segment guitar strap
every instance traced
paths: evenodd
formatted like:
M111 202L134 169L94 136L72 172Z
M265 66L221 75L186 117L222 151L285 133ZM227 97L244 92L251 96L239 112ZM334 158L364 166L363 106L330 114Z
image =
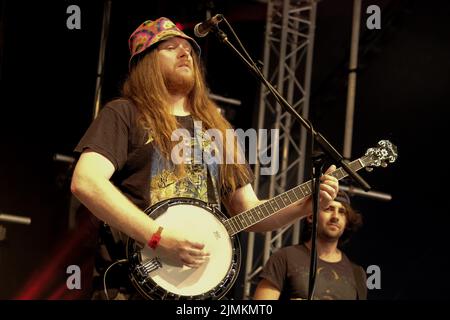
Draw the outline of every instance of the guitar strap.
M212 164L214 165L207 165L208 177L210 179L213 189L213 191L215 203L211 203L210 205L214 207L218 210L221 211L221 203L219 195L218 186L219 182L218 181L218 173L217 164Z
M221 205L219 187L220 186L219 179L219 165L216 160L216 159L211 156L211 150L214 146L210 139L205 140L204 136L205 136L201 128L201 122L194 121L194 134L196 139L196 143L199 148L194 148L194 157L195 161L200 161L205 160L207 169L207 178L210 179L212 186L214 198L213 203L208 203L212 206L221 211ZM207 148L210 150L203 150ZM205 142L205 144L202 143Z

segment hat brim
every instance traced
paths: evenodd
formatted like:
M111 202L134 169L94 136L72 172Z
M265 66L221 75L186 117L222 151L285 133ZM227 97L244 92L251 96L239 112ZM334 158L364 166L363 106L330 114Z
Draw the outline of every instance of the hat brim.
M191 37L188 36L183 33L171 30L167 30L162 36L162 37L146 48L140 52L136 53L130 58L129 63L129 70L133 66L144 56L155 48L163 41L167 40L173 37L180 37L185 39L188 40L196 52L199 57L201 54L201 49L197 42Z

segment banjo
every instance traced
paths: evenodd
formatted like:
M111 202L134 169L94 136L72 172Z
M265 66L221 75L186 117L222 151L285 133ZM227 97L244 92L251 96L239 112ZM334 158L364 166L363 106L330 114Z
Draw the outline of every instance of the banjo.
M237 234L249 227L265 219L286 207L312 194L311 180L293 188L249 210L243 212L230 218L215 208L202 201L190 198L173 198L157 203L144 211L164 227L169 227L181 230L191 239L205 244L205 250L210 252L209 259L198 268L190 268L176 263L169 258L162 255L158 248L154 250L130 238L126 242L126 253L129 264L129 276L132 283L143 297L149 299L182 299L191 300L220 299L229 291L238 277L241 261L241 249ZM349 163L350 168L356 171L366 167L370 171L375 167L386 167L388 162L393 163L397 157L397 147L387 140L380 140L376 148L369 148L364 156ZM348 175L343 169L339 168L330 174L340 180Z

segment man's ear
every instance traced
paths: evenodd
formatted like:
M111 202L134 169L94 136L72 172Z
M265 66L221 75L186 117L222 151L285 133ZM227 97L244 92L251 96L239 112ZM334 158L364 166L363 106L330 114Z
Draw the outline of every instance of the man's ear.
M306 218L308 223L312 224L313 218L312 214L308 215Z

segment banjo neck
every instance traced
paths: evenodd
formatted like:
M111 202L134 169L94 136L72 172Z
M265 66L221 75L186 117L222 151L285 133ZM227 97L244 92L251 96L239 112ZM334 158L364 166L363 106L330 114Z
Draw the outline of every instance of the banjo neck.
M275 214L279 211L309 196L312 192L312 181L310 180L280 194L265 202L253 208L236 215L226 220L224 224L230 236L234 235L263 220ZM369 165L372 161L370 156L365 156L351 162L349 166L352 170L357 171ZM337 179L340 180L348 176L348 175L343 168L338 168L330 174Z

